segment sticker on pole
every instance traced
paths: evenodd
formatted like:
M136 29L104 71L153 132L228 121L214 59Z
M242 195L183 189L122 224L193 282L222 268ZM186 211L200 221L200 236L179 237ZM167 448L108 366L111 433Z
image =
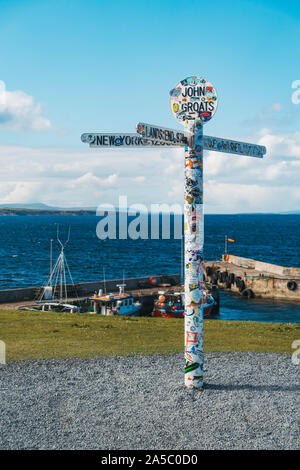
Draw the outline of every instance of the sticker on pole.
M203 123L208 122L212 117L216 111L218 99L216 91L212 84L202 77L196 76L191 76L179 82L170 92L170 103L172 114L181 124L185 124L186 121L200 121Z

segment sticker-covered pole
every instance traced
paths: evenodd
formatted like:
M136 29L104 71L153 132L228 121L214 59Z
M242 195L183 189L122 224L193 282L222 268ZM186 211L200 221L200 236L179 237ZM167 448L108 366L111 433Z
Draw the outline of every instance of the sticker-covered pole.
M204 299L203 262L204 228L203 201L203 127L202 123L198 122L189 127L190 137L189 142L185 152L185 172L184 217L185 257L185 386L192 388L203 388L203 309Z

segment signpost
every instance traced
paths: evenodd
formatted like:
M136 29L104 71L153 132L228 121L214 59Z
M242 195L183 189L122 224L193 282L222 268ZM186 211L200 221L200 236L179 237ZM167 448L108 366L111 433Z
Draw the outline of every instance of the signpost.
M81 138L83 142L89 143L91 147L140 147L159 146L167 148L174 147L185 147L185 182L184 205L185 269L185 385L190 388L203 388L203 308L206 302L205 297L203 269L204 224L203 205L203 149L208 150L260 158L267 152L265 147L252 144L203 135L203 125L211 119L216 111L218 100L217 94L213 85L202 77L198 76L191 76L179 82L170 92L170 103L171 111L176 120L185 127L183 132L141 122L137 124L137 134L83 134Z

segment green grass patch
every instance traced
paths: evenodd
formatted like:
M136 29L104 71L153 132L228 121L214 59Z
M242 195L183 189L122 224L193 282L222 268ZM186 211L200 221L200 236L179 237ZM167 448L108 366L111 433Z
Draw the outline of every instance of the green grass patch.
M142 317L108 317L97 315L88 315L28 312L9 310L0 310L0 339L6 343L7 361L25 359L78 357L85 358L106 355L163 354L178 352L183 352L184 344L184 319L170 319ZM205 351L243 351L292 353L291 344L295 339L300 339L300 325L271 323L205 320L204 324L205 332Z

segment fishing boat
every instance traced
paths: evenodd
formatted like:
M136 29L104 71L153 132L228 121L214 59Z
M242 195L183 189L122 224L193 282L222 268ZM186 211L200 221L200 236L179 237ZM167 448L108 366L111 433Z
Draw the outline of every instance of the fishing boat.
M134 301L133 293L126 293L125 291L126 283L116 285L120 288L118 293L112 293L103 295L101 289L99 292L88 299L93 303L94 309L94 313L105 315L132 316L137 316L140 309L142 305L140 302Z
M178 318L183 318L185 305L184 298L184 292L171 292L159 291L157 300L154 303L154 308L152 314L153 317ZM203 316L208 317L212 314L215 306L215 300L211 294L207 291L205 291L204 301L203 308Z
M70 302L71 298L75 299L78 304L78 296L65 255L65 246L69 243L70 235L70 226L69 228L67 240L63 244L59 237L59 226L57 226L57 240L60 246L60 253L53 268L52 265L52 239L50 242L50 275L47 282L42 288L34 305L28 306L20 306L20 310L27 310L47 312L72 313L80 313L80 307Z
M30 306L22 306L21 309L22 310L38 311L47 312L70 313L79 313L80 311L80 307L72 304L61 303L59 302L52 301L48 302L42 302L42 303Z

